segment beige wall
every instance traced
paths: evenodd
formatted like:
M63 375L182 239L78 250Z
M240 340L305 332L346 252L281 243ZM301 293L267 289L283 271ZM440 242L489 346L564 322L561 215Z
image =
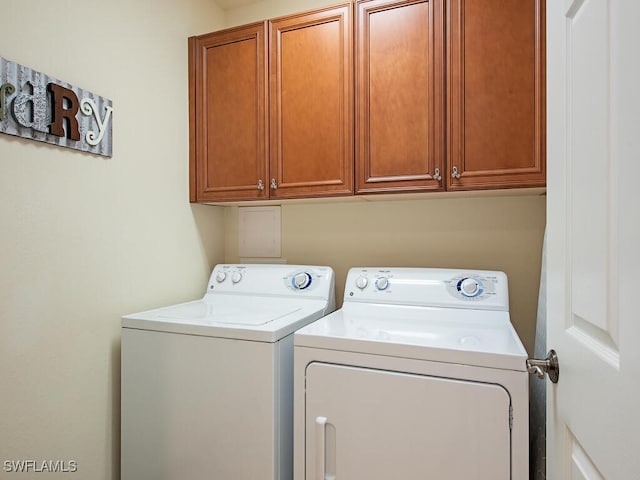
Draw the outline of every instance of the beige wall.
M211 266L224 258L223 209L188 204L187 36L224 27L224 15L208 0L72 0L49 2L34 0L2 0L1 56L114 100L113 158L105 158L0 134L0 360L0 478L35 478L42 475L5 473L5 460L77 460L79 478L95 480L119 478L119 372L120 316L124 313L201 296Z
M233 8L226 9L226 21L227 27L235 26L276 17L279 16L329 5L341 3L340 1L322 0L263 0Z
M357 201L317 204L287 204L282 207L282 257L289 263L329 265L336 271L337 302L341 303L346 273L352 266L405 266L502 270L508 274L510 293L510 305L512 321L528 351L533 352L542 244L545 222L545 196L530 196L459 198L426 197L422 200L382 201ZM239 261L237 228L238 208L227 208L225 214L226 262Z

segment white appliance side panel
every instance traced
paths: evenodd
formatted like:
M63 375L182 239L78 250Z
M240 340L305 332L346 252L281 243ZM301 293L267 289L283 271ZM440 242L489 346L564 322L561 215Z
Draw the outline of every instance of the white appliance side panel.
M291 480L293 476L293 454L294 420L293 415L294 403L294 356L293 333L276 342L276 365L277 371L275 388L277 393L275 423L277 447L276 452L278 460L276 479L281 480Z
M327 478L381 480L396 478L411 480L430 478L442 480L507 480L511 478L511 443L509 421L510 398L506 390L499 385L312 362L307 368L305 429L306 447L306 480L320 478L322 468Z
M275 476L274 378L275 344L130 329L122 329L122 371L121 470L122 480L199 480L210 478L242 480L269 479Z

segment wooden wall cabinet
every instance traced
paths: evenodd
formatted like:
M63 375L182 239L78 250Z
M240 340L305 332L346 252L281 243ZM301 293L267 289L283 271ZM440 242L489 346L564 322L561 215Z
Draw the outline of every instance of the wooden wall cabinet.
M520 187L540 187L546 184L545 61L545 0L448 0L447 13L448 19L447 48L448 56L447 99L448 121L447 136L448 190L469 190Z
M423 191L444 189L442 178L445 169L444 138L444 12L441 0L374 0L357 2L356 92L357 106L356 113L356 193L380 193L392 191Z
M270 102L270 178L271 198L290 198L347 195L353 194L353 61L352 4L343 5L280 18L269 22L270 42L269 62L270 80L269 92Z
M357 4L356 29L356 193L415 192L431 190L475 190L520 187L540 187L545 185L545 109L544 0L447 0L446 9L443 0L359 0Z
M190 38L190 128L191 202L232 201L346 195L353 194L353 112L352 7L351 3Z
M203 202L233 200L251 200L268 198L267 111L266 93L267 73L265 61L266 57L266 24L262 22L222 31L189 39L190 113L190 201Z
M334 6L190 38L190 144L191 202L206 202L280 199L377 193L498 189L520 187L542 187L546 184L545 131L545 0L359 0Z

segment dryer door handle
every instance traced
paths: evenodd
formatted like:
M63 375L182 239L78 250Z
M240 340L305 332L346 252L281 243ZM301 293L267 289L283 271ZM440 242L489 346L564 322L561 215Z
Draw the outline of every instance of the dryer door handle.
M318 416L315 420L316 428L316 480L326 480L326 426L328 419L322 416Z
M316 459L315 480L336 480L336 461L335 450L336 434L335 425L331 424L325 416L318 416L315 420Z

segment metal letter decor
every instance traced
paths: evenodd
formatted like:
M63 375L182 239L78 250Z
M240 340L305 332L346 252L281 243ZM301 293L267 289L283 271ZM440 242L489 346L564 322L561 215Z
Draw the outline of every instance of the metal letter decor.
M112 156L112 104L110 100L28 68L0 57L0 132L29 139L40 141L110 157Z

